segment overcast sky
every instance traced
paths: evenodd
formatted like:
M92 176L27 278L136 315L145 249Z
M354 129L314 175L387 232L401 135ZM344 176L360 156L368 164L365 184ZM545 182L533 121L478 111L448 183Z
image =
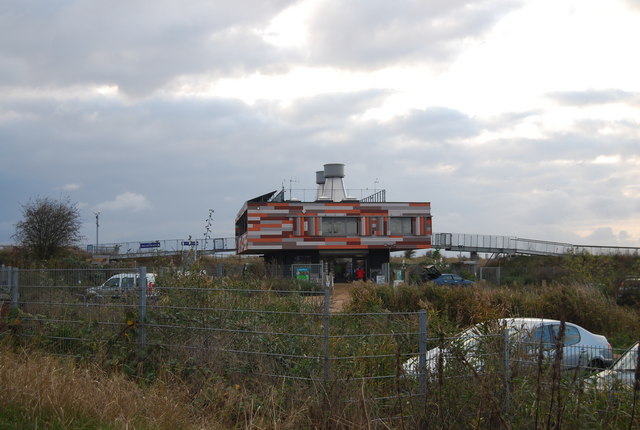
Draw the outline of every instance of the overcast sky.
M315 188L315 172L328 163L345 163L347 189L387 189L387 201L430 201L434 232L492 234L592 245L640 246L640 0L308 0L164 1L2 0L0 12L0 244L10 244L23 206L38 197L71 200L81 210L85 243L95 242L95 213L100 211L100 243L203 237L210 208L214 210L212 237L233 237L235 215L247 199L281 188Z

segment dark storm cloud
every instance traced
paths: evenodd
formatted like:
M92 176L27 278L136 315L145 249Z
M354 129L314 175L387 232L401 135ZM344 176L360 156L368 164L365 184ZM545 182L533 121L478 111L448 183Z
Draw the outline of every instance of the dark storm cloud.
M324 0L320 5L310 24L310 50L312 63L337 65L350 68L364 68L410 61L440 63L456 56L466 41L480 38L505 14L518 7L520 2L505 0L485 0L470 2L463 0L439 0L435 1L403 0L390 2L383 0L359 0L346 2L338 0Z
M116 2L106 1L52 1L46 2L22 0L4 2L0 14L0 81L5 85L38 86L68 85L81 83L117 85L127 93L137 95L146 94L178 76L204 72L216 74L252 70L269 63L277 63L276 51L265 44L255 30L266 25L273 16L294 2L290 0L220 2L200 1L179 2L159 1Z

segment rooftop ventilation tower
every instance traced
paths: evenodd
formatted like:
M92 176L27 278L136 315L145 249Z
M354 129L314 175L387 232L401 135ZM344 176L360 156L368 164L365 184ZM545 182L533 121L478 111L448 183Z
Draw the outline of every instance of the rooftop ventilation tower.
M347 198L343 182L344 174L344 164L335 163L333 164L324 164L324 171L316 171L316 182L318 186L316 200L323 201L321 200L339 202Z
M320 171L316 171L316 181L317 187L316 200L321 200L321 199L324 195L324 186L325 182L324 171L322 170Z

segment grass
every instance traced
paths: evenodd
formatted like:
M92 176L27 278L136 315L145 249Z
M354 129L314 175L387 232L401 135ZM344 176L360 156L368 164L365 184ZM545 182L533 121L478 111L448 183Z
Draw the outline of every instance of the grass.
M332 383L324 387L282 381L279 385L250 379L232 382L219 376L200 373L189 378L178 378L166 369L150 384L116 373L108 373L98 368L79 364L67 358L53 357L30 351L15 352L4 346L0 348L0 423L2 429L44 428L55 429L296 429L443 428L456 429L479 428L634 428L630 417L633 404L630 395L621 395L613 400L606 394L589 392L575 373L557 374L553 367L519 367L511 376L509 403L505 403L505 386L501 378L492 373L472 371L463 360L427 382L427 397L391 397L386 404L366 398L358 382ZM385 407L398 408L403 412L396 419L383 422L373 420L377 416L385 416ZM397 380L400 388L404 381Z
M71 360L48 356L35 352L13 352L4 347L0 354L0 397L2 401L0 405L0 428L58 428L62 429L127 428L173 428L177 429L188 428L183 425L193 421L186 393L158 382L152 386L142 386L121 374L107 374L97 368L78 366Z
M332 362L332 370L344 378L322 382L267 377L277 369L284 369L289 377L322 371L321 364L290 360L285 354L305 355L319 346L289 334L301 331L322 333L322 319L296 316L297 311L320 312L319 306L297 296L280 293L287 287L260 279L232 280L189 279L173 280L160 299L160 307L147 309L150 321L172 326L160 340L164 345L143 358L136 356L135 334L129 340L124 335L137 329L120 308L58 306L55 313L43 306L37 313L53 320L38 323L42 337L0 348L0 395L0 428L121 429L182 429L219 428L243 429L352 428L627 428L632 404L627 397L612 402L605 396L584 392L581 375L556 373L549 365L515 371L505 384L499 358L488 373L475 372L466 363L427 382L427 397L417 396L416 381L401 377L364 382L357 378L367 375L394 375L401 366L404 352L415 352L415 340L402 337L408 323L391 312L428 310L430 337L449 336L476 322L510 315L565 319L607 336L615 347L624 347L636 340L640 331L640 317L637 310L618 306L599 288L581 284L496 287L482 284L469 288L440 287L430 284L394 288L366 283L354 284L352 299L345 313L382 313L364 316L332 315L330 328L348 336L332 338L328 346L333 354L348 357L374 356L382 351L388 355L382 360L357 359ZM103 360L72 359L44 354L42 348L67 354L84 352L75 345L52 345L59 337L95 339L84 348ZM86 312L112 323L120 335L103 338L106 325L70 325L67 320L83 320ZM226 334L204 335L209 327L260 331L248 337ZM227 352L256 347L276 356L243 356ZM397 332L390 338L360 335L360 333ZM174 352L182 341L199 348ZM387 422L375 421L375 417L395 417ZM55 303L65 303L68 299L56 296ZM510 392L508 409L505 405L505 392ZM147 340L156 339L150 328Z
M48 356L38 352L24 350L16 353L3 344L0 348L0 422L1 429L45 428L56 429L234 429L362 428L368 420L366 414L347 406L346 398L353 393L346 385L337 384L324 388L285 382L277 384L246 380L231 381L205 372L197 372L188 378L178 378L165 367L152 383L146 383L118 372L108 373L99 368L79 364L68 358Z
M450 335L479 322L502 317L541 317L551 319L564 319L579 325L595 333L606 335L615 348L625 348L636 342L640 331L640 312L635 308L618 306L614 299L595 286L580 284L525 286L520 285L492 286L480 283L472 287L442 287L429 283L418 285L403 285L398 287L378 286L371 284L356 285L347 312L364 312L371 310L397 312L427 309L429 313L429 324L431 333Z

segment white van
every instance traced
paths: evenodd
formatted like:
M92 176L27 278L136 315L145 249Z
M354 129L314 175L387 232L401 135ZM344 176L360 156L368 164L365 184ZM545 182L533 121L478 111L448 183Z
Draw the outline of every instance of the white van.
M111 277L101 285L96 287L90 287L87 291L87 296L91 297L110 298L120 298L127 295L131 295L138 291L138 287L139 273L120 273ZM152 296L155 294L154 287L156 276L154 273L146 273L147 287L147 295Z

